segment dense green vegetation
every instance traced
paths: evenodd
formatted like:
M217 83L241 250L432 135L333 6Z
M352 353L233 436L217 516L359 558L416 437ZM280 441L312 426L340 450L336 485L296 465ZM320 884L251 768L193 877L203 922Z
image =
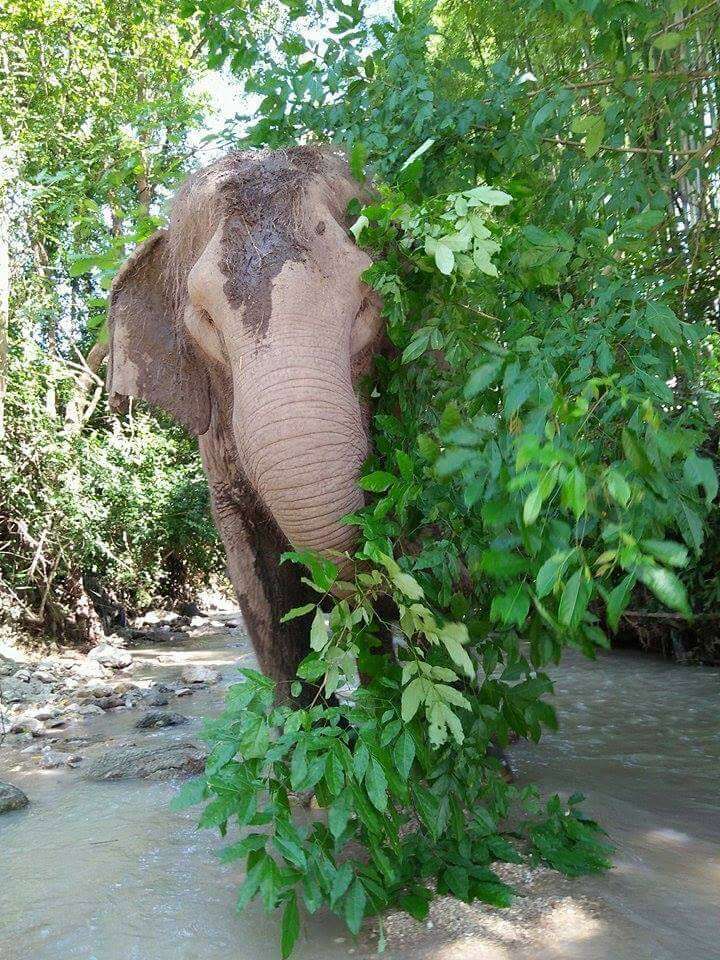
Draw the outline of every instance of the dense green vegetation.
M356 178L372 177L378 193L371 207L354 209L354 235L376 258L366 278L383 296L392 348L376 364L374 454L361 482L373 501L357 518L364 566L341 602L328 597L338 574L334 564L300 554L318 591L318 605L287 612L307 619L312 649L296 681L311 688L312 707L276 706L271 682L250 671L230 691L226 713L206 731L213 746L205 777L187 785L180 802L207 800L202 825L250 827L223 855L247 861L239 906L259 895L268 910L283 910L282 953L288 955L299 933L299 909L329 904L356 933L364 917L396 904L421 918L434 891L503 905L513 894L490 867L495 860L541 860L571 874L604 867L608 852L576 806L507 784L492 746L514 735L536 738L555 722L546 670L571 645L591 656L649 611L662 626L657 646L693 642L684 622L710 615L718 590L712 530L716 522L716 362L719 121L717 3L608 0L450 0L365 10L356 2L184 0L179 15L161 2L45 5L27 0L0 16L0 28L27 63L0 114L11 155L5 207L22 227L22 240L12 252L10 377L3 464L30 450L37 474L20 467L0 508L3 577L26 604L40 604L46 587L29 583L37 543L45 565L62 556L105 577L109 587L150 596L172 582L166 556L180 556L184 577L206 573L211 563L196 464L184 439L144 413L120 427L107 417L102 399L77 401L78 345L86 354L101 326L106 282L131 244L151 230L162 194L192 161L186 135L201 119L191 94L192 56L231 71L258 104L250 116L230 123L222 137L241 148L323 139L346 147ZM394 597L402 636L393 664L376 654L378 597ZM63 94L67 29L75 24L83 76ZM308 822L290 796L310 791L328 819ZM104 95L81 81L89 64L110 79ZM167 514L176 518L169 544L157 536ZM32 542L22 543L19 523L32 517ZM198 510L176 512L190 487ZM47 504L57 504L50 538ZM711 640L698 655L718 657Z
M193 94L192 52L198 41L164 3L17 1L4 6L0 16L0 291L0 410L0 471L0 615L11 616L36 632L49 631L65 640L86 640L91 625L89 591L133 608L189 594L221 566L216 536L209 518L206 487L193 445L178 429L141 410L123 422L108 414L103 387L105 303L111 278L134 244L158 225L159 201L179 181L188 162L188 134L202 121L202 105ZM1 264L6 257L10 266L6 277Z
M283 907L282 952L287 956L298 933L298 902L312 912L325 902L356 932L363 917L397 904L421 918L434 891L502 905L513 894L489 867L493 860L540 859L570 873L601 868L607 860L594 827L554 798L543 814L533 793L506 784L490 745L517 735L535 738L555 722L546 667L570 644L590 655L607 646L629 604L654 598L676 626L704 597L689 597L682 571L698 560L718 486L714 464L713 325L716 301L717 11L713 5L593 2L395 4L392 18L373 17L355 3L287 4L269 19L266 4L224 5L195 4L213 63L225 62L262 101L246 132L248 144L274 146L313 136L345 144L358 179L371 172L379 192L375 204L355 212L354 236L377 258L366 278L383 296L393 350L377 366L374 456L361 483L375 501L358 516L367 568L325 620L318 604L312 619L310 653L298 672L317 692L310 710L274 706L272 685L252 673L230 692L227 713L207 730L214 747L205 778L187 788L185 799L211 798L200 823L225 829L230 819L256 828L224 854L248 862L239 906L260 895L267 910ZM379 620L373 600L389 592L397 602L402 638L392 665L369 653ZM311 789L328 820L304 825L287 795ZM295 555L309 564L320 596L337 576L334 568ZM354 688L362 675L361 689L329 706L320 696ZM306 18L330 27L315 44Z

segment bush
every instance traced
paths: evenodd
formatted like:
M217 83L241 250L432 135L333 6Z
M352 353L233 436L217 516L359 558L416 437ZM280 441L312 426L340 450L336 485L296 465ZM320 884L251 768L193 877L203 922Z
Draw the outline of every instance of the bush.
M81 431L73 429L56 412L74 381L60 361L51 362L37 345L16 335L12 341L6 406L7 432L0 444L0 469L3 475L3 495L0 504L0 565L5 605L31 625L73 639L73 612L90 581L120 604L141 609L154 603L186 598L222 566L220 547L209 512L207 487L194 443L180 430L141 410L123 423L101 409Z

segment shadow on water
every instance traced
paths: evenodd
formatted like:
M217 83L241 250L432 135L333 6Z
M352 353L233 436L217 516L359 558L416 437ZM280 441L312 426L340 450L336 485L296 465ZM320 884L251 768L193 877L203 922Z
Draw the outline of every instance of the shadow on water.
M572 655L555 673L561 729L538 744L518 744L512 753L520 781L536 781L546 793L581 789L588 798L585 808L607 828L618 850L611 874L571 881L549 871L529 872L518 886L525 895L507 912L442 898L433 907L430 927L396 914L387 919L388 956L394 960L682 960L707 960L720 955L720 804L718 798L720 735L717 713L720 671L679 667L620 652L596 666ZM218 863L216 835L195 829L194 812L172 813L167 808L176 786L149 782L90 783L81 779L81 770L43 771L5 749L0 752L0 778L12 780L32 797L30 807L0 819L0 958L6 960L273 960L278 956L278 923L254 904L238 918L233 900L241 878L239 867ZM222 630L197 635L185 644L136 650L136 676L173 680L188 662L215 666L229 682L237 666L253 662L241 630ZM196 735L202 716L218 712L223 689L214 686L172 704L194 721L182 727L146 733L135 730L136 710L103 715L68 732L90 738L90 750L129 740L145 745ZM374 953L373 924L356 944L332 916L318 915L308 920L296 952L298 960L370 956Z

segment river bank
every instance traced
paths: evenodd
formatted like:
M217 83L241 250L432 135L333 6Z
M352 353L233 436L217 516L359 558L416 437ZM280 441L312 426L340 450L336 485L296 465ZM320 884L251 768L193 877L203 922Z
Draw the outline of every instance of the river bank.
M278 924L254 904L238 917L233 902L242 876L236 866L217 862L218 839L211 832L195 830L195 810L179 813L169 811L179 763L198 764L200 718L219 712L226 686L235 679L237 667L255 663L245 632L237 613L216 612L119 648L130 652L131 666L106 667L110 675L85 680L61 669L50 693L59 716L40 720L43 729L7 734L0 749L0 780L11 782L29 797L28 807L0 816L0 889L2 960L268 960L278 957ZM424 925L396 913L385 919L386 956L399 960L673 960L706 960L716 954L720 882L719 727L717 717L720 671L680 666L617 652L597 665L571 655L555 673L561 728L538 744L515 744L511 755L520 781L537 781L545 792L580 789L589 797L585 808L605 826L617 848L614 870L604 876L570 881L547 869L504 868L521 895L504 911L441 897ZM336 919L323 913L305 919L297 960L375 956L378 926L368 921L355 943ZM118 705L82 713L83 691L98 689L94 679L107 685L128 684ZM4 705L8 718L46 711L41 704L17 701ZM137 725L158 711L176 717L170 726ZM78 758L73 764L43 765L46 750ZM184 681L190 667L208 670L204 680ZM48 664L20 667L39 683L36 670L54 672ZM133 776L151 757L153 780Z

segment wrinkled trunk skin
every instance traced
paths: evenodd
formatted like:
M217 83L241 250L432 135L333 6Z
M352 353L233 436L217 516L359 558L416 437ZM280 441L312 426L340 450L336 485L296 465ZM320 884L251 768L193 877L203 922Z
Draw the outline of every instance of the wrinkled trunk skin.
M340 522L342 517L362 507L363 497L357 483L357 475L368 453L368 443L361 416L360 406L352 386L349 357L343 357L341 351L316 344L300 353L296 342L284 349L281 345L252 357L252 362L236 364L234 379L233 430L242 467L254 489L290 544L338 559L336 555L352 549L356 532Z
M317 594L301 582L297 567L291 563L280 564L280 557L289 547L287 540L260 501L240 468L229 424L216 407L213 413L210 428L199 440L200 451L210 488L213 516L226 550L228 574L235 589L246 626L254 648L260 670L278 683L277 695L279 700L286 699L298 665L308 651L308 631L307 618L296 619L284 624L280 622L282 615L294 607L317 601Z
M356 532L339 522L344 515L361 507L364 499L355 479L369 449L359 404L352 388L349 367L319 347L311 358L297 355L297 342L290 359L275 350L249 356L232 368L239 370L231 383L218 383L215 395L232 397L232 409L215 405L209 431L199 438L200 450L209 483L215 521L226 549L229 572L262 672L276 680L278 700L286 699L298 665L308 652L308 617L282 623L281 618L291 608L318 601L319 595L300 581L304 571L294 563L279 564L282 553L292 548L305 548L337 558L334 552L352 550Z

